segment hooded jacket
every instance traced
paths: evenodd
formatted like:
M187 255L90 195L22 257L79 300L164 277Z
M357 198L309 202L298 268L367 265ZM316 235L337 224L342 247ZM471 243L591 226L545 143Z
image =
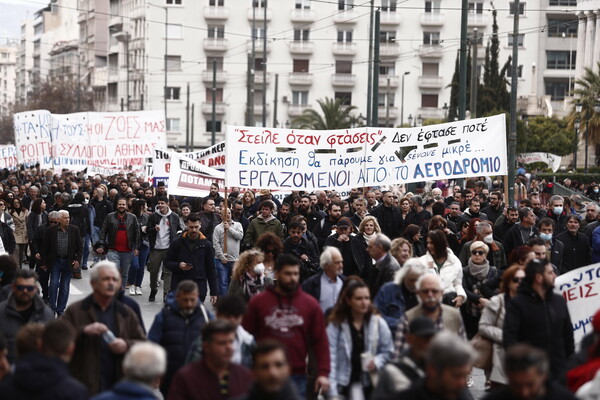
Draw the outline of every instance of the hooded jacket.
M247 246L253 246L259 237L266 232L272 232L283 240L283 228L281 223L276 217L272 216L266 220L260 215L252 220L244 236L243 244Z
M183 231L183 226L181 226L181 221L179 217L169 209L167 214L161 214L158 210L150 215L146 224L146 231L148 238L149 245L151 250L155 248L158 234L156 228L157 224L162 229L166 226L169 230L169 245L176 238L179 232ZM168 243L163 249L165 249L169 247Z
M70 376L66 363L58 358L47 356L37 352L26 354L16 362L14 373L0 383L0 400L24 399L31 400L83 400L89 398L89 394L85 386Z

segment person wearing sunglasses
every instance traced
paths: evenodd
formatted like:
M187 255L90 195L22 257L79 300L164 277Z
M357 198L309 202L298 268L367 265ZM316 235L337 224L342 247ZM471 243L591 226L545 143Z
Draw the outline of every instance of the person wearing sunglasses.
M505 270L502 275L499 292L488 301L482 311L481 317L479 321L479 334L483 337L493 342L492 362L490 368L484 370L487 379L486 386L493 388L507 384L507 378L504 370L503 359L504 361L503 332L503 328L507 302L516 295L520 284L525 277L524 267L520 265L513 265Z
M0 333L4 335L8 343L8 360L12 365L17 359L15 339L16 335L20 328L29 323L45 323L54 319L54 314L50 308L46 305L38 294L37 277L34 271L26 268L26 269L17 269L8 299L0 303Z
M491 297L497 293L496 288L498 273L497 267L491 266L487 258L489 250L488 245L482 241L473 241L470 246L470 255L467 265L463 269L463 284L467 297L466 305L461 310L468 339L472 339L478 331L478 325L482 310L485 306Z

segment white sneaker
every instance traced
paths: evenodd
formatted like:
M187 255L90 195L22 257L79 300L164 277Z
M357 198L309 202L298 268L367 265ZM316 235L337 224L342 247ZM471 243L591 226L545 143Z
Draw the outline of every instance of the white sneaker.
M135 290L135 286L133 285L132 284L129 288L129 295L133 295L132 296L136 294Z
M141 287L135 287L135 294L138 295L142 295L142 292Z
M467 379L466 384L468 388L470 388L474 386L474 382L473 377L470 373L467 377Z

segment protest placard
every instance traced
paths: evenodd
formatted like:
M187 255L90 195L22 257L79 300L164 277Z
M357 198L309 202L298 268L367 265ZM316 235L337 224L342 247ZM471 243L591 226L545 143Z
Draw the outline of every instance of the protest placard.
M561 164L562 157L551 153L534 152L532 153L522 153L517 155L516 161L523 164L528 164L540 162L546 164L555 172L560 168Z
M0 168L15 169L18 165L16 154L16 147L13 145L0 145Z
M277 189L286 190L346 189L355 187L388 185L433 180L478 176L503 175L507 173L506 129L505 116L501 114L493 117L458 121L444 124L410 128L356 128L344 130L319 131L271 128L228 126L226 133L226 182L228 187Z
M192 152L182 153L177 153L186 157L197 161L212 168L222 171L225 169L225 142L220 142L208 148ZM168 187L168 178L171 160L171 154L176 152L160 149L155 149L155 151L152 168L153 183L155 187L158 182L164 182Z
M132 165L136 169L144 169L145 158L154 156L154 147L166 147L166 133L164 121L164 113L160 111L145 111L102 113L88 112L60 115L52 114L44 109L14 114L14 121L17 158L21 164L39 163L42 168L67 168L73 170L83 170L89 165L126 170Z
M559 276L555 280L555 293L563 296L567 302L574 334L575 342L577 345L585 335L593 331L592 322L593 316L596 311L600 309L600 263L595 264L573 270Z
M219 186L220 192L223 193L224 185L224 173L209 167L197 161L178 153L172 153L168 178L169 184L169 194L173 195L195 197L202 197L208 195L211 184L215 181Z

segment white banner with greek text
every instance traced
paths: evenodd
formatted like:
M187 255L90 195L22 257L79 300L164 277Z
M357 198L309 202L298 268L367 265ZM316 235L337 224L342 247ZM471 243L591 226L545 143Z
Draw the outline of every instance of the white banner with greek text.
M172 152L170 160L170 170L168 178L169 184L168 191L170 195L186 196L191 197L202 197L208 195L211 184L215 181L219 186L221 192L224 187L224 173L215 169L209 167L197 161L178 153Z
M228 187L281 189L288 190L344 189L367 186L375 186L464 177L505 175L507 170L506 130L505 115L412 128L372 128L366 127L343 130L321 131L269 128L228 126L226 133L226 181Z
M220 142L208 148L192 152L184 153L176 153L191 159L195 160L209 167L223 172L225 168L225 142ZM167 150L155 149L152 167L153 185L156 186L160 182L164 182L168 187L168 177L170 169L171 158L171 154L176 152Z
M29 164L39 163L42 168L67 168L73 170L82 170L91 165L124 170L134 169L139 170L144 168L145 160L154 156L154 147L166 147L166 134L163 111L145 111L105 113L87 112L61 115L53 114L45 110L38 110L14 114L15 141L17 150L17 158L20 163Z
M600 263L583 267L573 270L559 276L555 280L555 293L563 296L567 302L571 320L576 346L585 335L593 331L592 320L595 313L600 307Z
M12 145L0 145L0 168L6 168L10 170L17 168L18 164L16 153L16 146Z
M551 169L555 172L560 168L561 164L562 157L551 153L534 152L532 153L522 153L517 155L516 161L523 164L528 164L540 162L547 164Z

